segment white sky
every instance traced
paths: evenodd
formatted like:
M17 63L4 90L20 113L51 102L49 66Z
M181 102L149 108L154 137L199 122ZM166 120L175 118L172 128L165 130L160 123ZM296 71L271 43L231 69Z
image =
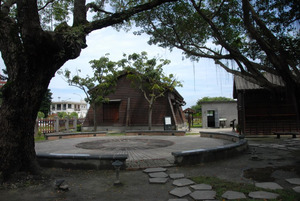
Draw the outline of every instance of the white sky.
M118 32L112 28L106 28L91 33L87 38L87 43L88 47L82 51L80 56L77 59L68 61L61 69L65 69L66 68L73 72L76 72L76 68L82 70L80 75L84 76L91 73L89 61L94 59L98 59L108 53L110 54L109 58L114 61L117 61L123 58L123 53L130 54L145 51L148 53L148 58L151 58L159 56L162 58L171 60L170 64L164 67L164 72L167 74L173 73L184 86L177 88L178 92L182 95L185 100L186 104L185 108L195 105L197 100L207 96L211 97L222 96L232 98L233 84L233 80L232 75L228 73L220 67L216 67L213 60L202 59L198 62L193 63L187 59L183 60L183 56L181 51L174 49L171 53L168 49L164 49L156 46L151 46L147 44L149 36L145 35L141 36L136 36L129 32L127 33L123 31ZM57 74L51 81L49 87L51 89L53 101L64 100L78 101L85 98L84 93L79 89L70 86L64 81L60 75ZM0 60L0 64L1 74L4 67L4 65L2 58ZM195 70L195 74L193 74L193 65Z

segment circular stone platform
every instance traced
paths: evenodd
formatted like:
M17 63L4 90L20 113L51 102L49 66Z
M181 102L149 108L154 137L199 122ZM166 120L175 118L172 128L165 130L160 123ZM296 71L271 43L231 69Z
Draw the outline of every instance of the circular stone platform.
M152 149L166 147L170 146L174 144L174 142L166 140L156 139L142 139L122 138L116 138L118 139L97 140L90 142L83 142L76 145L74 145L78 148L89 149L95 149L111 151L117 151L115 152L124 151L139 150Z
M128 158L126 161L128 168L139 168L161 166L167 166L174 165L174 157L172 156L172 152L184 151L198 149L205 149L219 147L223 146L227 144L232 144L232 141L210 138L199 137L199 135L195 135L193 136L132 136L110 137L100 137L78 138L64 139L49 141L37 142L35 146L38 154L42 153L69 154L81 154L102 155L111 154L109 155L128 154Z

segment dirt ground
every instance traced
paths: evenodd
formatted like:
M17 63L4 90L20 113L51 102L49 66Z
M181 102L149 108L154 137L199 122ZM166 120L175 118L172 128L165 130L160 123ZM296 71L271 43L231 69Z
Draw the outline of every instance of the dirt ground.
M147 175L140 170L132 171L121 171L120 176L121 186L114 186L115 176L115 171L97 171L56 169L52 168L45 168L42 175L36 176L30 176L20 173L15 176L11 183L5 183L0 186L0 201L17 201L22 200L27 201L57 201L61 200L74 201L96 200L111 201L119 200L126 201L166 201L172 197L168 192L174 188L171 182L164 184L149 184ZM187 178L197 176L211 176L216 177L230 181L242 183L253 183L256 181L274 181L285 188L291 188L291 185L284 180L290 178L300 177L300 149L287 150L271 147L260 147L256 145L269 145L276 144L285 145L286 139L279 140L272 138L261 138L259 139L249 139L249 150L241 155L230 159L218 161L187 167L168 167L168 173L184 173ZM54 185L55 181L60 179L64 179L66 184L70 187L70 191L57 190Z

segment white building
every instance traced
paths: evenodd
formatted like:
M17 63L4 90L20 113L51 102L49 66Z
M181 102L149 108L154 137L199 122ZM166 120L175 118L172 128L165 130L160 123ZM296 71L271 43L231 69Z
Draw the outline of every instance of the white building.
M86 102L84 101L77 102L69 101L59 101L57 102L52 102L51 105L50 110L50 114L54 114L59 112L63 112L70 113L74 112L78 113L78 117L81 118L85 118L86 115L88 110L88 106Z

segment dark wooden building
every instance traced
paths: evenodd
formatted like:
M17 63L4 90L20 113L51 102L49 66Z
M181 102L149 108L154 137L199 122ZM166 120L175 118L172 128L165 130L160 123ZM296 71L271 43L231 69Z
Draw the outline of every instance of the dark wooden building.
M130 130L137 130L148 129L148 109L149 105L142 92L138 89L132 86L131 81L126 78L126 75L122 75L118 77L116 91L108 96L109 102L96 107L96 114L97 130L115 130L119 131ZM175 90L167 92L163 97L158 98L153 107L152 120L152 130L163 130L165 127L165 116L169 121L171 117L171 128L175 130L179 129L184 126L185 121L185 117L181 106L185 104L182 96ZM92 107L90 107L83 125L83 130L91 130L93 127L93 121L94 111Z
M289 96L284 88L284 84L281 79L274 75L266 74L266 78L274 84L278 86L275 90L268 90L263 88L258 85L252 83L238 76L234 76L234 90L233 95L236 100L237 98L238 110L238 121L243 133L247 135L268 135L273 134L273 132L300 132L300 123L297 119L297 114L294 108L294 106Z

